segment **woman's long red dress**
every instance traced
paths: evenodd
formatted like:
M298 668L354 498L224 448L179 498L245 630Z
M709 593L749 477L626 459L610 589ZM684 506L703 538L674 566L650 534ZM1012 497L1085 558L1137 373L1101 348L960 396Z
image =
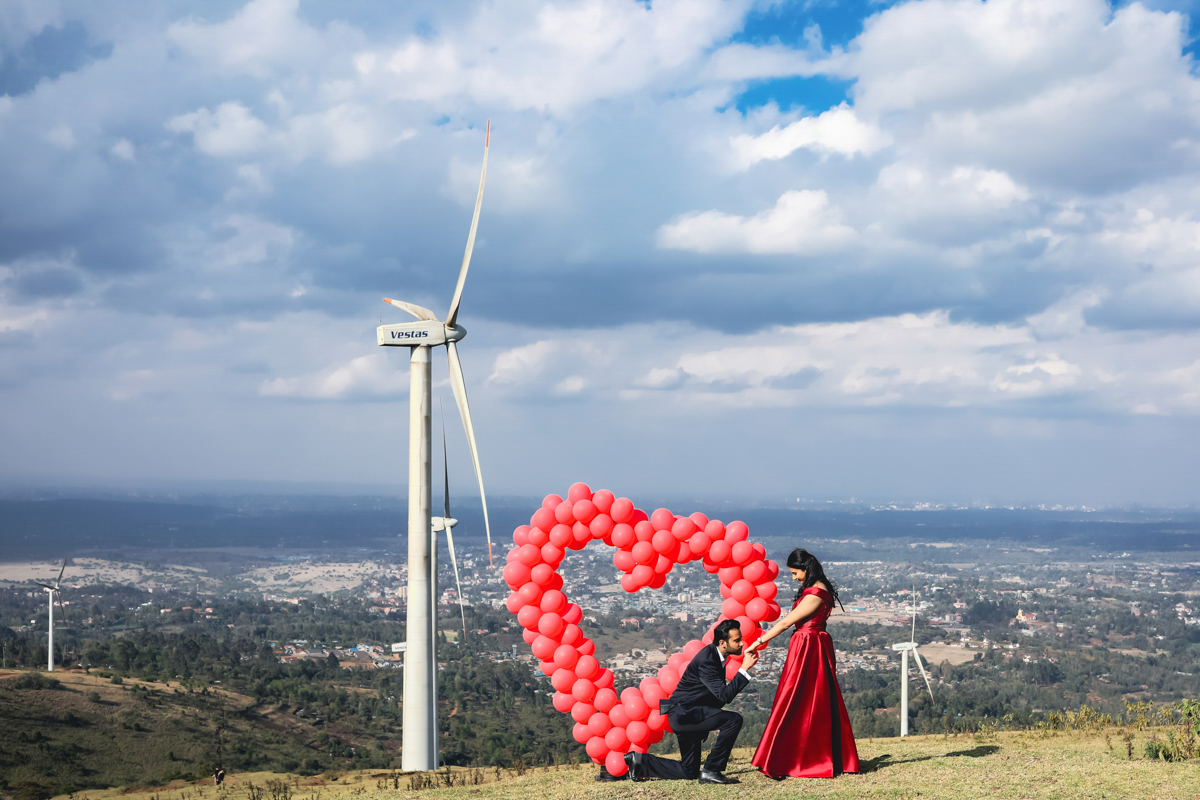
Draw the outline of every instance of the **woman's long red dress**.
M847 713L836 677L834 649L832 639L826 631L826 622L833 609L833 597L824 589L810 586L801 595L817 594L824 602L818 611L797 625L792 637L769 719L761 741L752 759L752 764L761 771L774 777L833 777L844 772L858 772L860 768L856 746Z

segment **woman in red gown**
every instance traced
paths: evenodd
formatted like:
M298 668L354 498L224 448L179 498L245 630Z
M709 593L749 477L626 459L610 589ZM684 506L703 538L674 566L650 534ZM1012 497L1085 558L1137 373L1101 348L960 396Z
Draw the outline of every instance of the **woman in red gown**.
M837 598L837 587L826 577L819 561L804 549L796 548L787 559L787 566L800 585L792 610L747 650L756 649L795 625L773 705L762 739L752 759L752 764L769 777L834 777L844 772L858 772L860 768L854 737L836 677L834 644L826 629L826 624Z

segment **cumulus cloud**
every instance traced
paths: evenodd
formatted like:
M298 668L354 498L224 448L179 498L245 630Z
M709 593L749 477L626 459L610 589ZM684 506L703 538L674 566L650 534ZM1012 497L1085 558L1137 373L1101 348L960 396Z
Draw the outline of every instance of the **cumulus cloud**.
M685 250L700 253L744 252L758 254L810 254L827 252L838 248L855 237L854 230L841 222L840 210L830 207L827 194L821 190L792 190L781 195L774 207L748 217L727 214L719 211L693 212L681 216L659 228L656 241L659 248Z
M756 136L748 135L735 136L730 142L738 167L746 169L763 160L778 160L786 157L798 149L807 148L823 154L835 154L848 157L860 154L869 155L892 143L892 137L874 125L862 122L844 102L839 106L814 117L805 117L782 127L777 125L765 133Z
M409 387L409 378L406 371L400 371L382 354L376 353L355 358L340 366L299 377L279 377L264 379L259 386L259 394L266 397L284 397L331 400L348 399L395 399L407 395Z

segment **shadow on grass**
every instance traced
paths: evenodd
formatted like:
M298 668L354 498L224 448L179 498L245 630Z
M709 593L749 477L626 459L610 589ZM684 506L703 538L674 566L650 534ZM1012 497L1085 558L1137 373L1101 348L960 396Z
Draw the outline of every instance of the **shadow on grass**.
M967 750L954 751L939 755L923 756L893 760L891 754L884 754L868 760L860 761L860 774L875 772L882 769L903 764L923 762L938 758L960 757L977 758L983 757L997 753L1001 748L997 745L983 745Z

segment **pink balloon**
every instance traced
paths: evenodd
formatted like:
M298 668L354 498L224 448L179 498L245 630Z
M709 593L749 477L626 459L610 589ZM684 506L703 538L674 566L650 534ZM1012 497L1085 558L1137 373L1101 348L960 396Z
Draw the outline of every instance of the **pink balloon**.
M690 547L689 542L680 542L674 557L676 562L682 564L690 562L694 557Z
M731 596L740 603L744 604L748 602L753 598L758 597L754 584L742 577L730 586ZM543 610L553 610L546 607L546 600L543 596L542 605Z
M569 603L565 611L561 612L565 622L569 624L578 624L583 618L582 610L577 604Z
M563 585L563 580L561 576L555 572L552 572L549 580L543 587L544 590L552 590L554 589L561 590Z
M519 547L517 559L518 558L520 562L530 568L542 561L542 554L536 546L529 544Z
M610 516L602 513L594 517L589 524L589 528L592 538L602 540L608 538L614 529L615 525Z
M559 638L560 645L569 646L576 650L579 643L585 638L581 630L578 625L566 622L563 632ZM564 614L564 623L566 618Z
M707 553L709 559L716 565L721 566L730 559L730 553L731 549L729 544L723 540L713 541Z
M585 524L589 524L597 515L599 511L591 499L581 499L573 505L572 510L574 519Z
M569 501L562 501L554 510L554 515L557 523L570 525L574 522L573 511L573 504Z
M617 550L613 556L613 562L615 567L623 572L629 573L636 566L636 562L632 553L626 550Z
M752 548L754 552L754 556L753 560L760 561L765 560L766 554L765 547L759 543L752 543Z
M577 723L573 727L572 735L574 739L582 744L586 744L589 738L588 732L586 727Z
M635 567L631 574L632 581L640 588L650 584L654 579L655 573L653 569L646 565L642 564Z
M561 713L566 713L572 710L576 702L570 694L560 692L556 692L552 698L552 705Z
M650 515L650 521L653 527L656 531L671 530L675 520L674 514L667 509L663 508L659 508Z
M744 614L745 609L743 605L735 599L731 597L723 602L721 609L724 616L730 619L734 619Z
M635 720L628 725L626 729L626 733L631 743L644 747L649 741L651 732L649 727L646 722Z
M510 563L516 560L519 550L520 544L509 549L505 555L506 559L506 563Z
M634 525L635 535L638 541L650 541L656 531L653 525L647 520L642 520Z
M686 660L690 662L700 650L704 648L704 643L699 640L691 640L683 648L682 652Z
M600 512L604 514L609 514L612 506L615 500L614 494L608 490L599 490L592 496L592 501Z
M563 498L555 494L550 494L545 497L542 504L542 507L548 509L552 512L557 506L563 502Z
M612 688L599 688L593 703L598 712L605 714L614 706L618 703L618 695Z
M619 582L622 590L628 594L631 594L637 592L644 585L635 580L632 574L627 574L622 576Z
M651 541L654 550L661 554L665 554L673 551L677 545L677 541L670 531L664 530L655 533Z
M541 558L548 564L556 568L561 563L564 553L563 549L549 542L541 547Z
M578 651L573 647L567 644L562 644L552 651L554 662L560 667L571 669L575 667L580 657Z
M618 751L622 753L627 749L629 742L625 727L618 727L614 726L605 735L604 742L611 750Z
M558 645L553 639L539 634L538 638L532 643L531 648L532 653L540 660L544 661L552 658L556 651Z
M610 750L604 758L604 764L607 771L615 777L622 777L628 770L628 766L625 761L622 753Z
M529 572L529 576L527 580L545 589L546 586L553 581L554 569L547 564L542 563L533 567ZM508 567L504 568L507 572Z
M766 579L767 571L766 564L761 560L753 560L742 569L742 577L754 584L762 583Z
M549 613L558 613L565 609L568 602L565 594L558 590L548 590L543 593L539 604L542 611Z
M688 661L682 653L675 653L667 660L667 666L676 671L681 676L687 665Z
M779 575L779 565L773 561L766 561L768 572L768 580L774 581Z
M592 655L581 655L578 659L574 667L574 671L578 677L590 680L594 679L600 670L600 665L598 660Z
M544 590L536 584L529 582L522 585L516 592L526 604L533 605L539 604Z
M674 521L670 531L676 539L680 541L687 540L697 529L696 523L689 518L685 517Z
M700 512L696 512L688 516L697 527L698 530L702 530L708 525L709 521L707 516Z
M741 572L741 568L737 566L725 566L719 570L718 575L720 580L723 585L730 587L742 577Z
M573 696L567 695L572 699L573 705L570 710L571 715L574 721L586 725L595 712L594 708L590 703L574 701Z
M766 619L769 612L769 606L766 600L756 596L745 604L745 612L747 617L756 622L760 622Z
M718 520L711 520L704 528L705 532L713 542L723 539L725 534L725 526Z
M774 620L778 618L781 612L781 607L776 601L769 601L769 612L767 618L769 620Z
M522 599L518 593L514 592L506 599L506 607L510 612L515 614L519 612L527 603Z
M525 629L522 633L522 637L526 644L532 645L532 643L541 635L535 630ZM540 615L540 610L538 612Z
M557 522L553 509L547 508L541 508L531 516L531 525L544 531L549 531Z
M636 564L651 564L654 562L656 553L654 546L649 542L639 542L633 546L631 553Z
M658 710L651 710L647 717L646 722L649 729L653 732L659 732L663 731L666 725L666 716L661 714Z
M538 631L549 638L556 639L562 634L565 624L560 614L551 612L542 614L537 623Z
M572 485L569 489L567 498L570 502L575 503L583 499L591 500L592 496L592 491L586 483L579 482Z
M581 644L577 645L577 648L581 654L581 656L588 655L594 655L595 651L595 643L591 640L585 638Z
M673 692L678 684L679 680L679 676L677 672L669 667L663 667L658 674L658 679L661 686L669 694Z
M623 703L619 703L611 708L608 713L610 719L615 727L620 727L624 728L631 720L625 708Z
M592 735L602 737L611 729L612 724L606 713L596 712L589 719L587 723L588 728Z
M615 679L614 675L610 669L603 668L600 673L593 681L598 690L606 688L612 689Z
M654 572L659 575L664 575L671 570L675 563L673 558L665 554L658 554L654 562L653 567Z
M648 585L651 589L660 589L665 585L667 577L666 573L660 573L655 575Z
M590 757L598 763L603 762L609 753L609 749L602 737L597 736L590 739L586 742L585 748L588 755Z
M557 547L564 548L573 540L573 531L567 524L557 524L550 530L549 541Z
M648 704L639 692L629 698L623 700L622 704L631 720L635 721L644 719L649 710Z
M657 678L648 678L643 680L642 685L642 695L651 710L659 708L659 701L667 697L667 693L658 682Z
M583 679L579 679L575 681L570 693L579 701L591 701L594 697L597 690L591 681Z
M701 531L692 535L688 541L688 546L691 552L696 555L702 556L708 553L711 541L707 534Z
M574 522L572 529L572 541L568 545L568 549L579 550L586 546L591 540L591 533L589 527L581 522Z
M735 661L731 658L725 662L726 680L732 680L740 668L740 662Z
M702 564L705 571L711 574L715 574L719 571L720 567L711 561L708 555L706 555L703 560ZM710 552L711 554L711 547Z
M555 671L551 678L551 684L557 691L570 694L576 681L576 677L570 670L560 668Z
M757 594L763 599L769 601L773 600L776 596L778 592L778 585L772 582L766 582L759 584L756 588Z
M633 527L625 523L619 523L614 526L611 535L613 546L623 550L631 548L637 540Z
M616 523L631 523L634 517L634 504L628 498L622 497L614 500L608 513Z
M723 584L719 584L718 588L720 595L723 599L729 599L732 595L731 591L729 587Z
M531 528L528 537L528 543L540 548L549 541L549 532L550 528L545 529L537 528Z
M518 527L514 530L513 539L515 545L520 546L528 542L528 534L530 530L530 526L523 525Z
M734 543L731 549L731 556L735 564L739 566L744 566L754 559L755 554L753 547L749 542L743 541Z
M542 615L541 609L534 605L527 605L521 608L517 615L518 622L523 627L527 629L536 629Z

